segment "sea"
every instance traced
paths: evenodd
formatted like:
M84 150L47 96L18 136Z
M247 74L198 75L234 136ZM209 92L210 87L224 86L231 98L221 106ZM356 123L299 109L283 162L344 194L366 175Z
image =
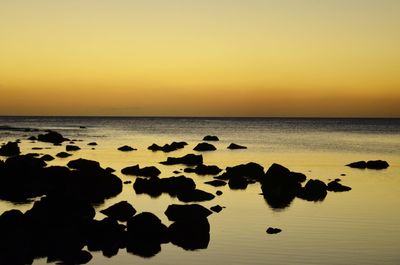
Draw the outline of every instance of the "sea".
M65 150L65 146L55 146L49 143L27 140L31 136L35 136L47 130L53 130L74 141L82 150L72 152L72 157L55 159L47 164L64 166L71 160L82 158L99 161L102 167L110 167L116 170L115 174L124 181L135 181L135 177L122 174L121 168L138 164L142 167L154 165L162 171L160 177L176 176L176 171L194 180L199 188L212 193L221 190L223 194L210 201L199 203L208 208L215 205L224 206L223 210L208 217L211 229L208 248L189 251L172 244L163 244L159 253L149 258L134 255L121 248L114 257L106 257L100 252L91 252L93 257L89 264L191 264L195 265L226 264L308 264L328 265L349 264L400 264L400 119L350 118L241 118L157 117L0 117L0 144L20 139L21 153L37 153L54 155ZM347 192L329 192L324 201L312 202L296 198L287 207L279 209L273 208L263 198L260 183L253 183L243 190L233 190L226 186L217 188L203 183L214 178L183 172L184 165L167 166L159 163L170 157L178 157L189 153L202 154L206 165L216 165L223 169L228 167L250 162L260 163L265 171L275 162L295 171L304 173L308 179L319 179L326 183L339 177L342 184L353 188ZM124 199L132 204L138 213L147 211L156 214L166 226L171 223L164 213L169 204L183 204L179 200L166 194L153 198L145 194L136 194L131 183L125 186L119 195L95 206L97 212L95 219L105 218L99 211ZM353 161L386 160L390 166L386 169L380 170L352 168L345 166ZM153 144L163 145L175 141L184 141L189 144L182 149L168 153L150 151L146 148ZM199 152L192 150L207 135L217 135L220 141L212 142L217 151ZM32 203L16 204L0 200L0 214L11 209L19 209L24 212L32 207ZM242 150L230 150L226 148L231 142L248 147ZM116 150L125 144L138 149L131 152L123 152ZM280 228L282 232L273 235L265 233L268 227ZM47 264L46 257L35 260L33 264ZM87 146L88 142L96 142L98 146ZM32 150L36 147L44 149Z

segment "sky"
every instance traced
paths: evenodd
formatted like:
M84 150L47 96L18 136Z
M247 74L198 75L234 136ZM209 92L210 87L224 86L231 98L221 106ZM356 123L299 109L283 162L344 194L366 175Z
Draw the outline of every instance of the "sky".
M97 115L128 116L230 116L301 117L400 117L400 0L148 0L144 1L124 0L0 0L0 115Z

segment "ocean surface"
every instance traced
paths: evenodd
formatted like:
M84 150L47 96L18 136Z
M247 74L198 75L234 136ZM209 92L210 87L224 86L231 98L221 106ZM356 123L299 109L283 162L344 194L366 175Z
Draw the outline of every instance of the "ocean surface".
M65 146L55 146L48 143L27 141L28 136L37 135L47 130L54 130L75 141L82 149L74 152L70 158L57 158L47 164L65 166L71 159L84 158L99 161L102 167L112 167L123 181L130 180L135 181L135 177L121 174L121 168L138 164L142 167L153 165L161 170L160 178L174 176L174 170L182 171L183 165L169 166L158 164L169 156L178 157L189 153L202 154L206 165L216 165L222 168L254 161L263 166L266 171L273 162L283 165L291 170L304 173L308 179L318 179L326 182L339 177L343 185L350 186L353 190L346 192L330 192L322 202L311 202L295 198L289 206L279 210L271 208L261 194L260 183L251 184L244 190L232 190L227 186L216 188L203 183L214 176L199 176L193 173L180 173L194 179L199 188L212 193L221 190L223 194L210 201L199 203L208 208L218 204L226 207L219 213L215 213L208 217L211 226L210 241L206 249L187 251L170 243L162 245L162 251L150 258L145 258L128 253L122 248L115 257L107 258L100 252L92 252L93 258L89 264L256 264L394 264L400 264L400 119L345 119L291 118L182 118L130 117L0 117L0 143L20 139L21 153L39 152L54 155L65 150ZM126 200L133 205L138 212L148 211L154 213L167 225L171 223L164 213L169 204L182 203L166 194L154 199L145 194L137 195L131 185L125 185L122 193L96 206L96 219L105 218L99 211L121 200ZM391 166L383 170L355 169L344 166L354 161L385 159ZM174 141L185 141L189 144L183 149L168 153L150 151L146 148L154 143L162 145ZM205 135L217 135L221 141L212 142L218 150L207 152L197 152L192 149L200 143ZM0 200L0 213L13 208L25 211L32 207L32 203L16 204ZM230 150L226 148L231 142L246 146L245 150ZM123 145L129 145L139 150L131 152L121 152L116 149ZM271 226L282 229L281 233L274 235L267 234L266 229ZM34 264L46 264L46 258L34 260ZM94 149L86 144L93 141L99 143ZM33 146L45 149L32 151Z

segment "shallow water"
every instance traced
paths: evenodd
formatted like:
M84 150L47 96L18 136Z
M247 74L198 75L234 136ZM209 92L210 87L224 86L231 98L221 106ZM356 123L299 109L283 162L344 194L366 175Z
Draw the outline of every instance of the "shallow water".
M200 188L213 193L218 189L225 193L211 201L200 204L208 207L218 204L226 207L223 211L208 218L211 226L211 239L207 250L187 251L171 244L162 244L162 251L152 258L142 258L120 250L117 256L106 258L99 252L93 253L91 264L307 264L400 264L400 119L276 119L190 118L114 118L56 117L52 118L38 117L0 117L0 143L20 138L22 153L36 152L54 155L66 148L39 142L32 143L25 138L40 132L25 132L20 128L49 129L56 130L71 139L83 140L75 142L83 149L72 153L71 158L54 160L48 164L66 165L69 160L80 158L98 160L103 167L111 167L117 170L116 174L123 180L135 180L133 176L125 176L119 172L124 167L137 164L141 166L156 165L162 172L161 177L173 176L173 170L180 170L182 166L165 166L158 163L170 156L179 156L194 152L193 148L207 134L219 135L220 141L213 143L219 150L211 152L202 152L205 164L215 164L222 168L252 161L262 164L266 170L274 162L282 164L292 170L305 173L308 178L317 178L326 182L330 179L341 178L343 184L352 187L352 191L340 193L329 193L325 200L317 203L309 202L296 198L289 207L278 211L270 208L261 195L260 184L249 185L246 190L230 190L228 186L217 188L202 184L213 177L185 173L187 177L192 177ZM123 193L96 207L98 211L120 200L128 200L138 212L147 211L155 213L165 224L169 224L164 212L169 204L180 202L176 199L164 194L157 198L151 198L147 195L136 195L131 185L124 185ZM343 166L354 161L384 159L391 165L387 170L361 170ZM146 148L153 143L162 145L174 141L185 141L189 143L184 149L169 153L151 152ZM30 208L31 204L15 205L0 200L0 212L13 208L18 208L24 211ZM247 150L227 150L226 146L233 142L247 146ZM282 233L268 236L265 231L269 226L282 228ZM127 144L139 149L128 153L117 151L118 147ZM86 143L96 141L99 145L93 150ZM38 259L33 264L46 264L46 259ZM51 149L32 150L32 146ZM98 212L96 219L104 217ZM3 128L9 125L15 129Z

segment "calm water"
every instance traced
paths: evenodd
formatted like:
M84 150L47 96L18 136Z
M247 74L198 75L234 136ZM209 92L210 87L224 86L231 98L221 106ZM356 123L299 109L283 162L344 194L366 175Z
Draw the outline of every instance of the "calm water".
M179 156L189 153L197 153L191 149L206 135L213 134L221 139L214 144L218 151L203 153L204 164L214 164L223 168L252 161L263 165L266 170L274 162L282 164L292 170L305 173L308 178L317 178L324 181L340 177L343 184L354 188L348 193L329 193L324 201L316 203L295 199L289 207L278 211L271 209L260 194L261 190L259 183L251 185L245 190L235 191L226 186L219 189L225 193L211 201L201 204L208 207L218 204L226 207L223 211L208 218L211 226L211 239L207 250L187 251L171 244L162 245L162 251L153 258L141 258L121 250L117 256L110 258L103 257L100 252L93 253L91 264L305 264L400 264L400 119L276 119L160 118L86 118L0 117L0 143L20 138L22 153L35 152L32 147L49 147L38 152L54 155L66 148L39 142L33 143L24 139L39 132L24 132L22 128L47 129L56 130L71 139L83 140L75 143L83 148L67 159L56 159L48 164L66 165L68 161L82 157L99 161L103 167L111 167L117 170L116 174L123 180L134 180L134 177L125 176L119 173L122 168L131 165L156 165L162 172L161 177L168 177L183 166L163 166L158 163L170 156ZM180 202L166 194L154 199L146 195L136 195L131 185L125 185L122 193L98 206L97 211L121 200L127 200L139 211L153 211L166 225L170 223L164 214L168 204ZM354 161L384 159L391 165L387 170L361 170L348 168L343 165ZM148 151L147 147L153 143L162 145L174 141L185 141L189 143L185 148L168 154ZM185 173L193 178L201 189L214 193L218 189L202 183L213 176L201 176ZM31 204L17 205L0 200L0 213L14 207L24 211L30 208ZM233 142L247 146L247 150L227 150L226 146ZM282 233L270 236L264 232L270 226L282 228ZM117 151L118 147L126 144L139 150L128 153ZM94 151L86 143L95 141L99 144ZM38 259L33 264L46 264L46 259ZM99 212L95 218L100 219L104 217Z

